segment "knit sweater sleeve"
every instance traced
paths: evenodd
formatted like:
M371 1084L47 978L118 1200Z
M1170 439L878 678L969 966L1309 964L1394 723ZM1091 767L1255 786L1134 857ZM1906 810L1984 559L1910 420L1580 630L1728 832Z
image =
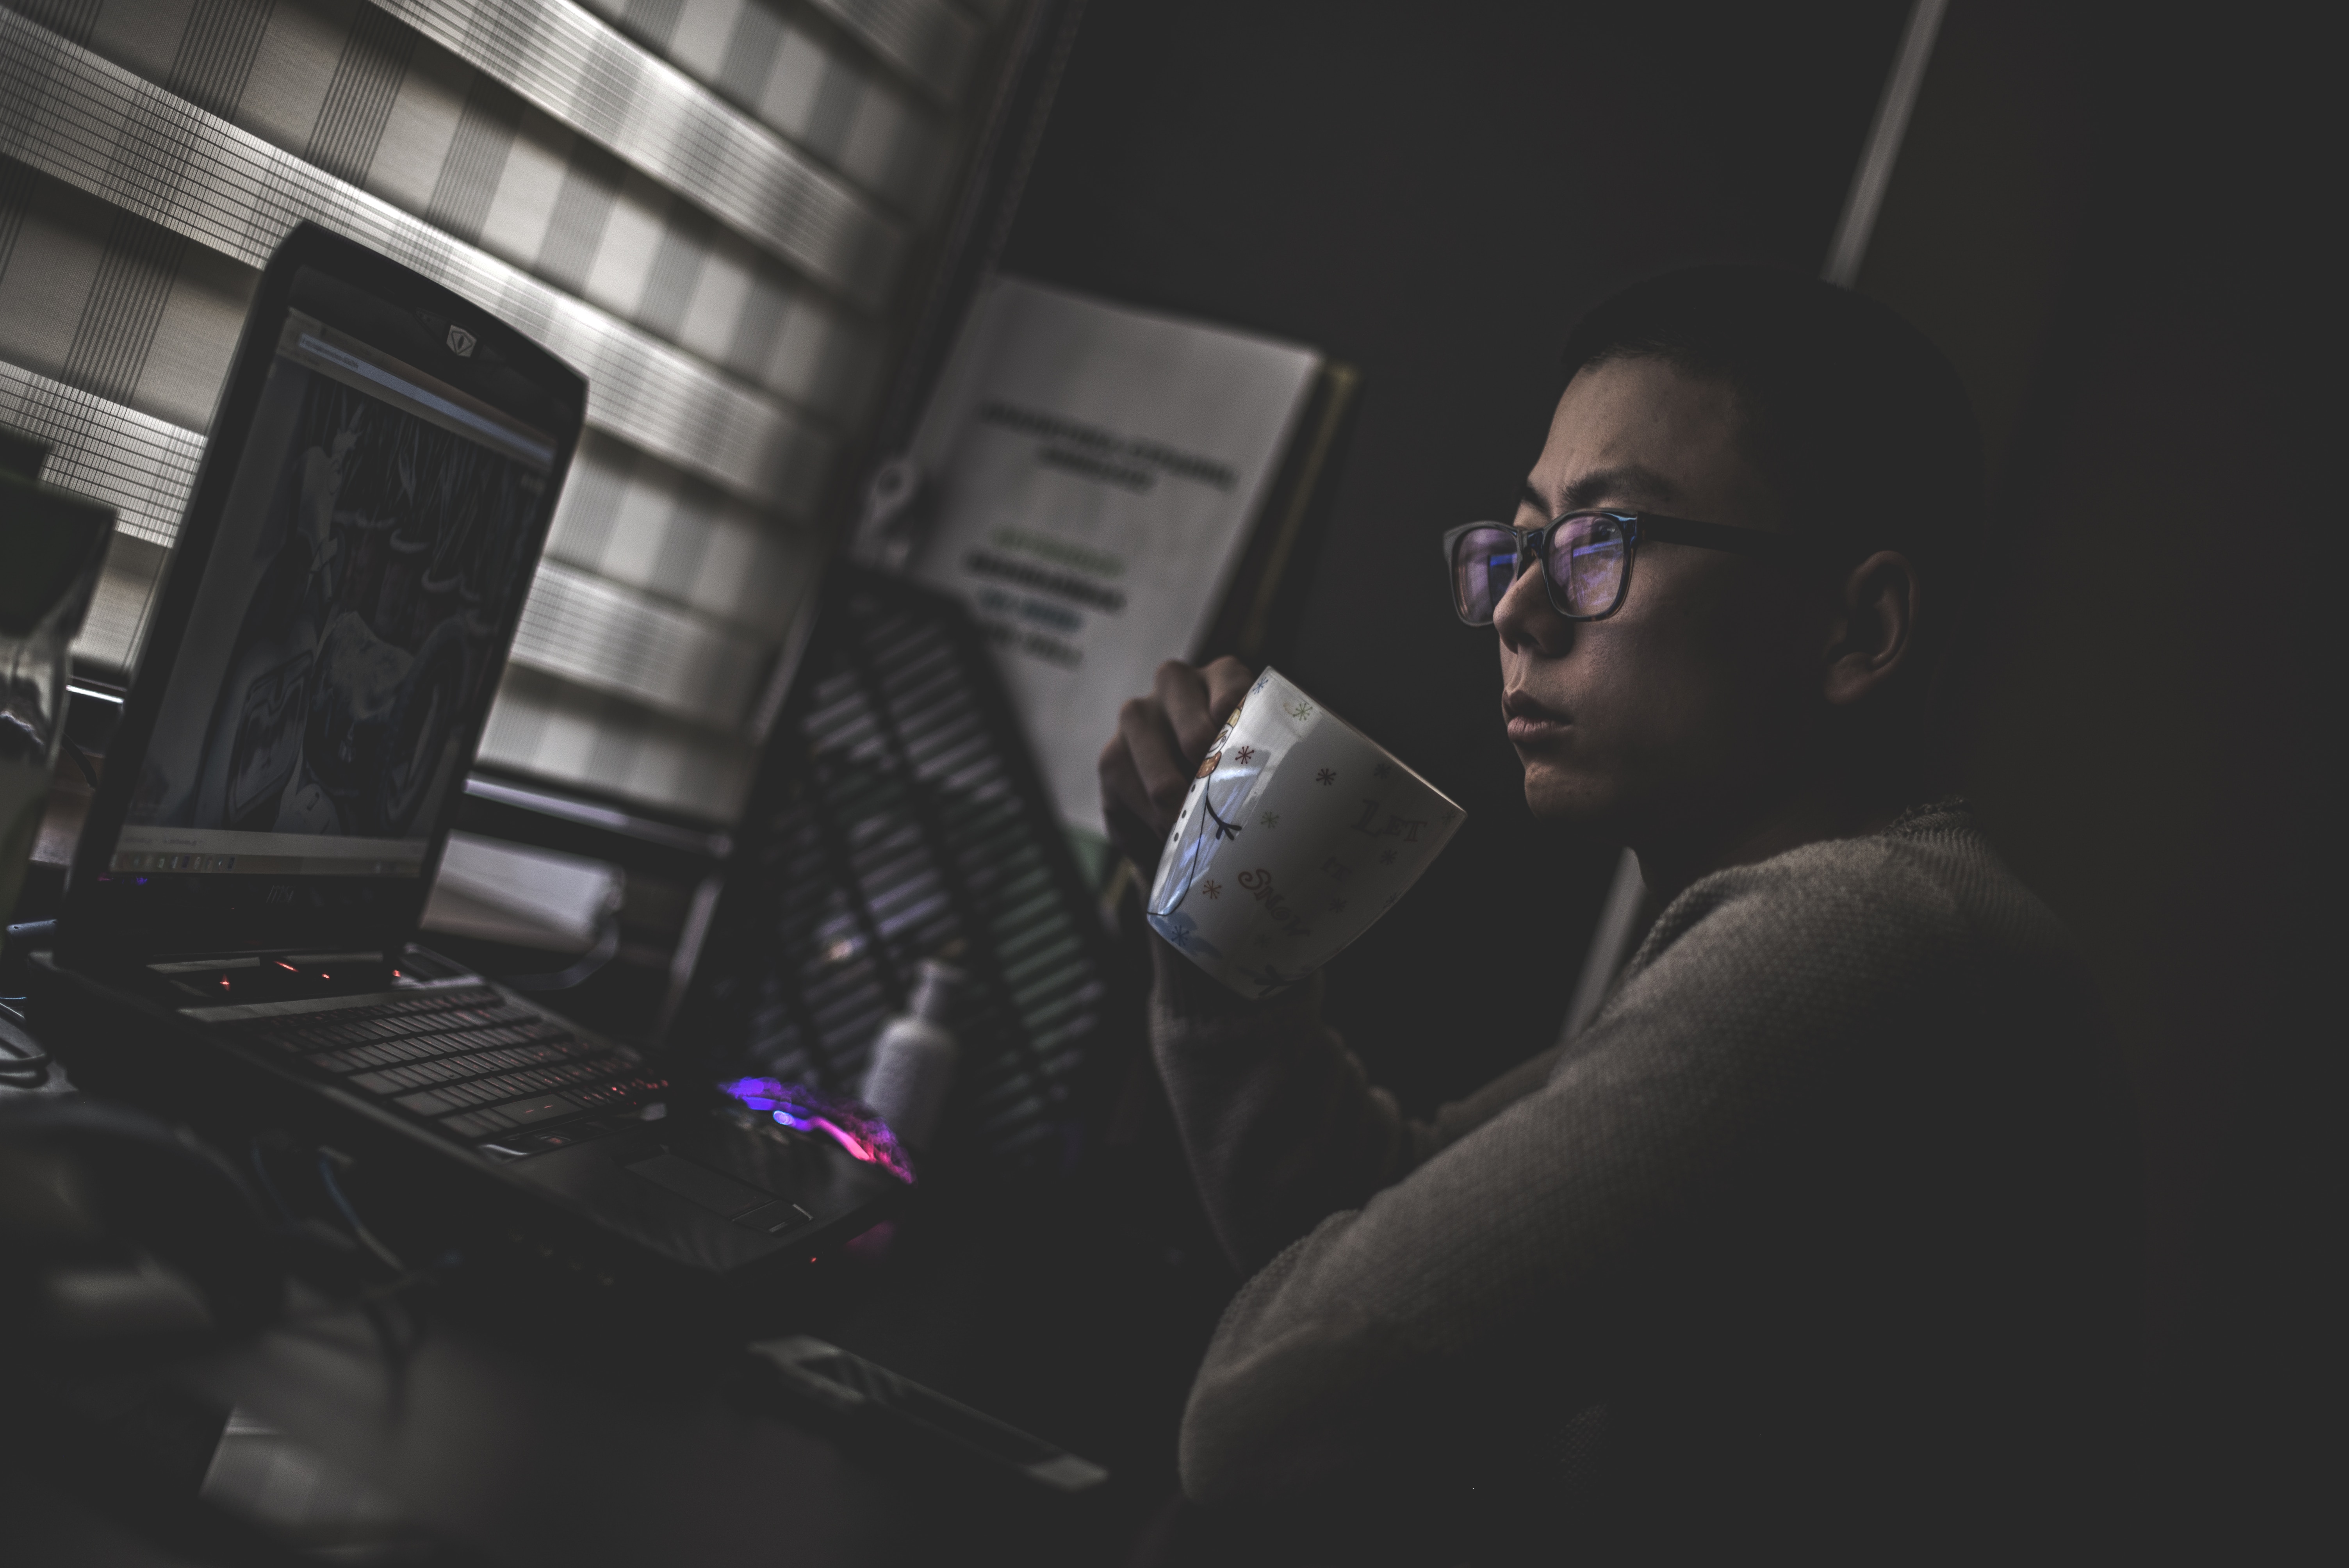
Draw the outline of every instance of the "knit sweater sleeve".
M1539 1057L1423 1127L1410 1126L1319 1020L1314 988L1257 1008L1215 998L1178 956L1163 960L1154 1047L1208 1211L1237 1259L1258 1268L1219 1325L1192 1392L1180 1443L1185 1490L1204 1503L1263 1499L1337 1471L1370 1445L1402 1441L1380 1421L1405 1389L1441 1380L1446 1367L1531 1324L1587 1317L1592 1310L1639 1311L1638 1259L1682 1217L1698 1191L1763 1178L1738 1166L1760 1144L1751 1131L1916 1007L1920 977L1955 949L1949 897L1932 878L1904 870L1881 841L1844 841L1706 879L1667 910L1603 1009L1567 1051Z
M1445 1105L1428 1122L1405 1119L1389 1092L1370 1084L1359 1061L1320 1018L1320 976L1268 1003L1247 1002L1205 975L1164 942L1154 939L1157 971L1153 995L1154 1047L1206 1210L1228 1256L1244 1271L1259 1268L1332 1212L1354 1208L1516 1099L1541 1087L1557 1057L1556 1050L1541 1053L1463 1100Z

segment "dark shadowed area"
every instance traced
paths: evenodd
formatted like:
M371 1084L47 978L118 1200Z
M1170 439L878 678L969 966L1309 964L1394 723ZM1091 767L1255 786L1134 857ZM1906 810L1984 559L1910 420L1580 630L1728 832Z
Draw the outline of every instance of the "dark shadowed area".
M2143 1152L2148 1367L2144 1520L2203 1561L2246 1553L2248 1542L2289 1540L2294 1506L2313 1496L2323 1387L2312 1365L2338 1305L2310 1239L2340 1232L2318 1174L2321 1054L2323 907L2314 857L2328 687L2318 673L2340 506L2324 502L2329 365L2314 351L2319 212L2313 91L2298 83L2313 41L2257 6L2227 27L2101 5L1961 0L1951 5L1859 286L1908 313L1951 355L1982 414L1992 462L1992 577L1965 683L1960 733L1967 788L2003 853L2076 933L2107 1003L2115 1067L2134 1094Z

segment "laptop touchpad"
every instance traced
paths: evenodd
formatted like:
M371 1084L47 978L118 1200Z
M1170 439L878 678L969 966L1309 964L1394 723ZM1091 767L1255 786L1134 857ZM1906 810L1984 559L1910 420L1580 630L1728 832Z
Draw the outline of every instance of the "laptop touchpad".
M663 1152L623 1165L622 1169L720 1217L756 1230L776 1234L810 1223L813 1217L799 1206L779 1199L771 1193L669 1152Z

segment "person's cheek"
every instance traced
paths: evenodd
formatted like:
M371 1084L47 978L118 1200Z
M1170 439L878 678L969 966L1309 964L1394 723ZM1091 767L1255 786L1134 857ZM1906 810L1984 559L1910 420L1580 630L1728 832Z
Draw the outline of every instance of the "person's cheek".
M1712 628L1718 634L1706 662L1709 675L1705 727L1713 739L1704 764L1708 771L1722 777L1773 771L1802 744L1807 727L1796 687L1795 630L1785 608L1756 593L1724 593Z

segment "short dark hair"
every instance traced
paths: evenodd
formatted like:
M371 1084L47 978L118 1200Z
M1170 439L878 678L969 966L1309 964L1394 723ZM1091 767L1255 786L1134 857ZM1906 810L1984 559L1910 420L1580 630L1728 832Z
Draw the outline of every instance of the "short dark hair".
M1765 267L1715 265L1672 272L1629 286L1586 315L1570 333L1563 355L1566 377L1613 359L1648 356L1728 384L1738 402L1745 451L1785 511L1787 526L1857 553L1880 548L1909 553L1928 577L1946 580L1964 597L1984 502L1981 429L1964 388L1948 358L1911 325L1886 305L1824 282Z

